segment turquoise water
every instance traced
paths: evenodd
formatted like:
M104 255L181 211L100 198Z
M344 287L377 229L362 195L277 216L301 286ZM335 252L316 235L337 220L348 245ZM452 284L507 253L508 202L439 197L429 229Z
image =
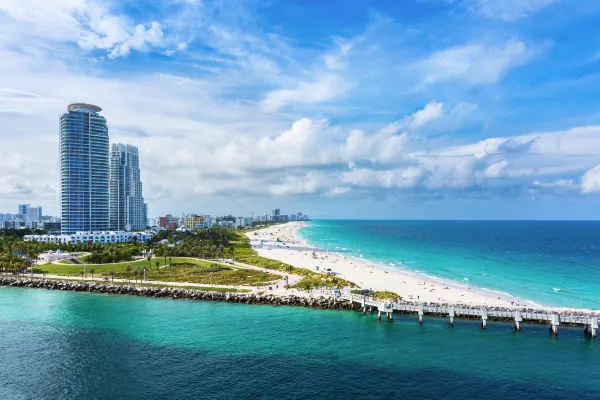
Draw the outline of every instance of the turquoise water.
M544 305L591 308L600 308L600 222L550 221L313 221L299 232L310 243L322 248L381 263L392 268L400 268L422 274L448 279L470 286L507 292L521 299L529 300Z
M420 328L414 316L396 316L393 322L378 322L375 316L352 312L147 298L15 288L0 288L0 399L157 399L185 398L264 399L366 399L374 398L475 399L600 399L600 373L597 368L600 347L598 342L584 339L582 329L561 327L558 337L550 337L546 327L526 325L521 333L514 333L510 324L490 323L487 331L481 331L477 322L457 321L452 330L443 319L427 318Z

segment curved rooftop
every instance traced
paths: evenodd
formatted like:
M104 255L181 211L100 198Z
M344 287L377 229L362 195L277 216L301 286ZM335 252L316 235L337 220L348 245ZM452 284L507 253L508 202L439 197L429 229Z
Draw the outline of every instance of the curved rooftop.
M68 105L68 110L71 111L87 111L98 112L103 111L101 107L90 104L84 103L73 103Z

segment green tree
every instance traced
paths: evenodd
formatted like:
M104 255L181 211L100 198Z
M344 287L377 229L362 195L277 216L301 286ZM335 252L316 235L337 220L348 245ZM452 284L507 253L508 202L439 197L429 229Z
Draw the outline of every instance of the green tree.
M111 271L110 269L109 274L111 277L111 283L114 283L114 277L115 273L112 269Z
M126 269L126 270L128 274L128 280L130 283L130 277L132 268L131 265L128 265Z
M160 262L157 260L155 263L155 265L158 272L160 266Z

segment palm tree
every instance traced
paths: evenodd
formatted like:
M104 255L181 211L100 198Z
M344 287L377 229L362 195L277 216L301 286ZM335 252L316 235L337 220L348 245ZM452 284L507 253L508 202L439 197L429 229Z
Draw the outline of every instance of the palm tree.
M152 255L151 257L150 255L146 257L147 260L149 264L149 268L151 269L151 263Z
M96 272L94 268L93 267L90 271L91 277L92 275L92 281L94 278L94 273Z
M137 285L137 278L139 273L138 270L136 270L132 273L134 274L135 282Z
M39 255L39 250L38 250L35 248L29 248L27 251L27 255L30 259L31 263L31 275L33 275L34 269L34 265L37 264L37 259Z
M84 271L80 271L80 272L82 279L83 281L84 279Z
M169 266L173 265L172 264L172 259L173 258L169 257Z
M112 270L110 270L109 273L111 276L111 283L115 282L114 281L114 278L115 272Z
M131 269L132 271L131 265L128 265L126 269L126 270L128 274L128 280L130 283L130 279Z
M158 272L160 264L160 263L161 262L157 261L156 260L155 264Z

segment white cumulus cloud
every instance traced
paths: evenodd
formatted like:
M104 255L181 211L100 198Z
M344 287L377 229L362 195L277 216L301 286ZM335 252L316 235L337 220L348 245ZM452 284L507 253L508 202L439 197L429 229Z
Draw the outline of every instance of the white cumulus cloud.
M600 192L600 165L598 165L585 172L581 179L581 189L582 193L589 193Z

